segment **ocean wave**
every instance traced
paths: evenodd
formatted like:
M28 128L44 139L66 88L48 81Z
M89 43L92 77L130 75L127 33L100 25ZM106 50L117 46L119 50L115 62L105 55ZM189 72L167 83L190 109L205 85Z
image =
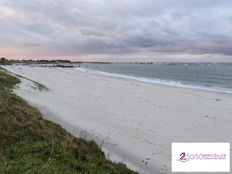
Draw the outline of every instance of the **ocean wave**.
M119 78L128 79L137 81L145 83L154 84L164 85L169 86L177 87L190 89L201 90L212 92L228 94L232 94L232 89L217 87L209 87L201 85L189 84L185 84L181 82L177 81L168 80L160 79L149 78L132 76L128 75L117 74L113 73L106 72L93 70L87 68L79 67L75 68L75 69L82 72L89 73L97 75L107 76Z

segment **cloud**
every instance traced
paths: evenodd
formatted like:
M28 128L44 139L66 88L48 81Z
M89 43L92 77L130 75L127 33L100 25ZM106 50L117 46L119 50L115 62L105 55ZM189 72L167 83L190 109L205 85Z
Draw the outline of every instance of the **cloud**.
M232 53L231 49L232 41L232 4L231 0L162 0L110 0L36 0L26 1L22 0L2 0L0 3L0 46L6 50L0 51L0 54L8 55L7 50L21 50L19 56L29 56L36 57L40 56L73 57L100 57L104 55L110 59L112 57L125 57L129 55L131 57L139 55L143 57L149 56L166 55L218 55L230 57Z

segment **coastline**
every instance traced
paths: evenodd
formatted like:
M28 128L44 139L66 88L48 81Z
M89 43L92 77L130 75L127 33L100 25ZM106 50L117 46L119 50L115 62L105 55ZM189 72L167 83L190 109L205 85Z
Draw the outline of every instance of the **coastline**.
M118 74L101 71L97 71L86 68L82 68L79 67L74 69L82 72L89 73L90 73L93 75L98 75L103 76L116 78L128 80L131 80L143 83L150 84L166 86L173 87L188 89L193 90L197 90L216 93L229 94L231 95L232 94L232 90L228 88L214 87L209 87L201 85L190 84L186 84L178 81L170 80L158 79L153 78L141 77L129 75Z
M169 173L171 165L171 142L195 141L199 142L232 141L232 135L228 134L232 131L231 125L232 121L232 96L224 94L181 88L161 85L147 84L131 80L99 76L84 72L79 72L68 69L31 67L27 66L8 66L7 69L17 74L30 78L43 84L52 90L45 93L34 91L30 84L25 81L20 88L16 89L16 93L31 103L39 106L44 107L59 118L58 121L61 125L63 120L75 127L98 136L100 140L109 137L108 142L116 147L110 151L112 159L117 154L125 164L133 163L129 166L142 170L146 173L151 173L155 171L162 173ZM103 149L106 147L103 143Z

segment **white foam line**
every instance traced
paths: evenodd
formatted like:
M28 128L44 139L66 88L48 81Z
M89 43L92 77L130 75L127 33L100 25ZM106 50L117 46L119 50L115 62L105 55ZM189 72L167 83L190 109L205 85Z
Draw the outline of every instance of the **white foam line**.
M140 77L131 76L127 75L123 75L112 73L111 73L100 71L91 70L86 68L81 68L79 67L75 69L86 73L96 74L104 76L116 77L118 78L129 79L138 81L151 84L157 84L170 86L184 88L200 90L208 91L213 92L229 94L232 94L232 90L224 88L215 87L213 88L197 85L184 84L180 82L176 81L167 80L155 79Z

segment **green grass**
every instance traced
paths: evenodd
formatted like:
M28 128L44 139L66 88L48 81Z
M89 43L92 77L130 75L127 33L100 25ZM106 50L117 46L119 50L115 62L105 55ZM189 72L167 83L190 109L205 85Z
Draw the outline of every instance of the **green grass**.
M12 93L12 89L16 84L21 83L19 79L8 74L5 70L0 70L0 151L0 174L32 174L36 173L51 174L112 174L133 174L137 173L127 169L125 165L118 163L114 163L106 159L105 155L94 141L90 141L80 138L76 138L66 131L60 126L44 119L43 119L41 114L36 108L32 107L24 100Z
M0 61L0 65L12 65L12 62L10 61Z
M16 84L20 83L20 80L6 73L6 70L0 67L0 90L11 90Z

